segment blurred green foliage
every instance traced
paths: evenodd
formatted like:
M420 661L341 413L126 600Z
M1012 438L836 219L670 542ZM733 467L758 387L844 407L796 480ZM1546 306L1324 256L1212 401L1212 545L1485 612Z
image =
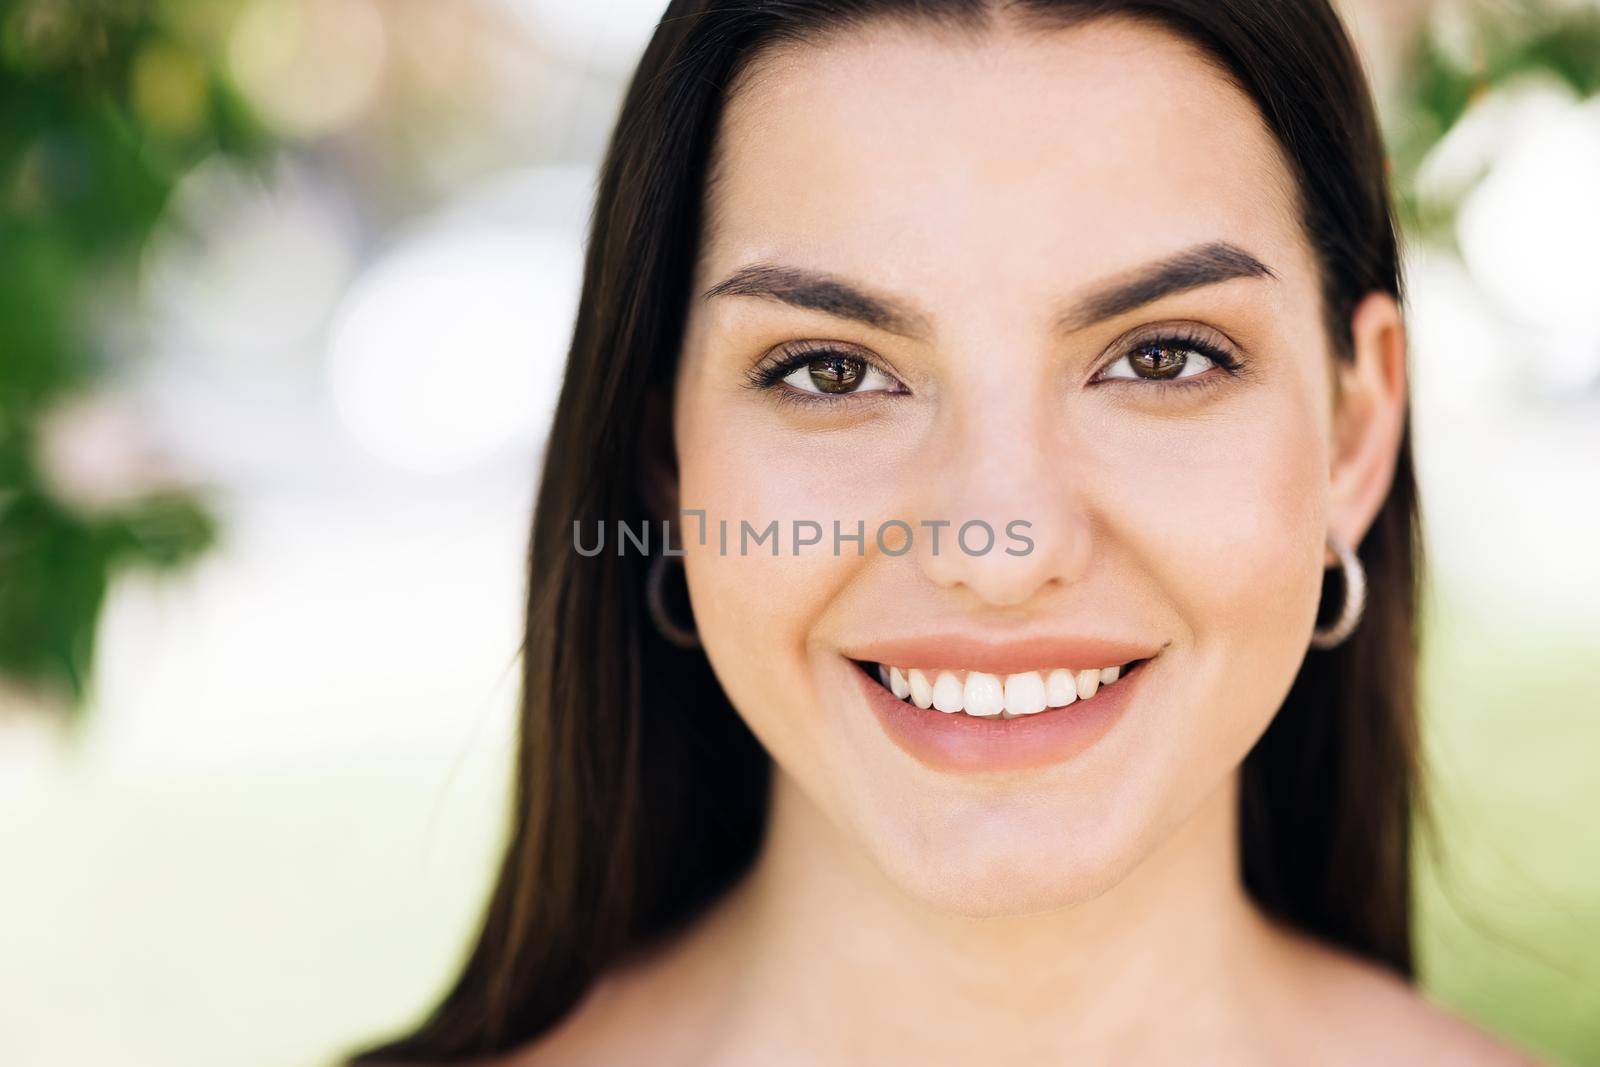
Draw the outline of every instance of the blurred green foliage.
M1428 714L1425 751L1431 824L1420 828L1416 887L1417 951L1423 984L1438 1000L1556 1064L1600 1064L1600 872L1593 812L1600 794L1593 767L1600 725L1583 695L1600 693L1600 665L1587 632L1554 626L1533 612L1522 616L1449 597L1428 602L1421 680L1425 708L1443 713ZM1507 661L1520 664L1515 675L1499 669Z
M248 160L264 158L269 140L221 74L219 14L233 5L118 0L0 0L0 674L72 707L81 704L90 679L96 623L111 575L128 566L170 567L192 557L215 539L215 521L194 493L167 488L90 512L57 499L41 466L40 422L64 398L92 393L118 367L97 336L93 312L106 293L133 281L140 250L157 223L179 178L197 162L218 152Z
M1595 721L1575 706L1578 694L1600 692L1600 666L1577 635L1553 631L1532 618L1510 619L1471 604L1451 602L1424 618L1423 697L1428 714L1426 755L1432 822L1420 826L1416 898L1419 965L1424 984L1437 999L1556 1064L1600 1064L1600 934L1593 902L1598 878L1593 853L1575 845L1592 839L1592 755ZM1440 10L1412 45L1385 120L1402 228L1408 237L1456 252L1455 224L1460 207L1487 171L1459 176L1444 187L1424 188L1418 179L1426 159L1472 108L1491 94L1533 80L1564 87L1580 100L1600 95L1600 3L1523 2L1462 5ZM1494 663L1523 664L1515 681L1495 675Z
M1404 64L1401 91L1385 122L1404 230L1445 247L1454 248L1453 226L1461 201L1482 174L1445 197L1429 196L1418 188L1417 177L1423 161L1475 102L1491 91L1531 76L1544 76L1572 89L1580 99L1600 93L1600 5L1589 3L1559 3L1548 0L1524 0L1512 3L1453 5L1454 22L1440 17L1416 39Z

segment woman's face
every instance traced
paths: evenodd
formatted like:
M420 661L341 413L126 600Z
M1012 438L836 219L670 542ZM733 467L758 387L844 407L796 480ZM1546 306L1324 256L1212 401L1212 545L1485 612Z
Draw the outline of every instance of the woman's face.
M1002 31L979 45L886 26L763 60L728 107L674 400L679 506L706 511L703 545L694 519L683 529L695 622L720 683L792 785L899 885L936 905L971 914L1037 910L1087 898L1119 879L1224 787L1289 690L1315 623L1329 518L1331 380L1314 259L1298 220L1292 181L1271 134L1248 100L1190 46L1155 29L1106 21L1035 37ZM1136 662L1136 668L1090 694L1089 672ZM777 520L777 542L752 540ZM897 668L884 687L875 665Z

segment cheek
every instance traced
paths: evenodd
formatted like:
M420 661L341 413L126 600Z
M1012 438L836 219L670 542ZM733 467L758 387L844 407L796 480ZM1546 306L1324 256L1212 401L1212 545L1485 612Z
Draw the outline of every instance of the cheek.
M1327 449L1312 401L1280 394L1165 438L1153 451L1148 445L1138 461L1118 464L1119 543L1138 556L1133 566L1152 580L1160 598L1181 624L1173 639L1184 641L1185 703L1198 711L1190 720L1195 743L1230 758L1242 755L1280 704L1302 662L1319 595L1327 484Z
M696 625L708 658L731 701L764 744L785 764L804 757L818 701L807 659L807 634L866 562L854 542L843 542L837 555L832 549L835 519L847 535L864 521L868 551L888 471L860 464L859 450L825 440L798 447L749 414L734 406L694 401L679 412L680 507L705 510L706 544L697 544L698 520L689 518L684 529L687 570ZM805 521L820 525L822 541L795 554L795 523ZM772 537L756 542L776 520L777 554Z
M1160 574L1171 601L1204 639L1248 629L1296 610L1284 596L1313 587L1307 561L1320 559L1327 485L1325 447L1313 419L1274 409L1270 414L1209 427L1172 442L1165 456L1152 456L1143 474L1126 471L1121 483L1131 489L1127 509L1140 520L1127 539L1141 546L1149 571Z

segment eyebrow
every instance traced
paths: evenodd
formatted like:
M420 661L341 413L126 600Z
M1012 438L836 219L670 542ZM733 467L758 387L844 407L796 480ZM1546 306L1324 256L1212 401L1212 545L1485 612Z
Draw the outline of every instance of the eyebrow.
M705 292L704 299L727 295L766 297L800 308L815 310L911 338L926 338L933 332L925 316L894 298L876 295L834 276L801 268L763 263L758 263L740 268Z
M1276 274L1256 257L1233 244L1218 241L1195 246L1166 259L1138 268L1080 301L1070 310L1057 319L1057 327L1069 332L1128 312L1167 296L1239 278L1277 278Z
M819 311L913 339L927 339L933 333L928 318L909 304L895 298L875 293L831 274L773 263L754 263L740 268L703 292L703 300L719 296L753 296L774 299L794 307ZM1257 258L1232 243L1217 241L1194 246L1166 258L1141 266L1083 298L1055 317L1054 325L1059 332L1071 332L1133 310L1167 296L1239 278L1277 278L1276 274Z

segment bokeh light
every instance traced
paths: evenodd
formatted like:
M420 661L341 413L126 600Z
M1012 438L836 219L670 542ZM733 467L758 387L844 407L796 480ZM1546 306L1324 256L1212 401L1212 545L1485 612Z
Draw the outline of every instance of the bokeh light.
M1559 329L1590 329L1600 338L1600 303L1596 291L1595 249L1600 245L1600 97L1583 104L1569 91L1547 85L1510 95L1498 132L1498 150L1483 179L1467 197L1456 228L1462 254L1470 271L1509 313L1524 321Z
M330 133L356 120L376 98L384 71L386 40L382 16L373 0L253 0L240 16L229 47L229 65L234 78L266 120L285 133L305 137Z
M157 323L169 335L166 346L184 349L216 372L267 371L280 375L305 362L305 346L320 337L328 316L355 270L357 234L339 207L306 169L286 163L265 174L212 159L188 174L177 189L165 223L149 245L142 272L149 308Z
M483 461L510 445L534 446L553 404L577 300L580 267L578 247L556 235L516 235L481 227L417 234L388 254L353 286L337 314L329 339L329 380L332 397L348 430L375 456L402 469L427 474L449 473Z

